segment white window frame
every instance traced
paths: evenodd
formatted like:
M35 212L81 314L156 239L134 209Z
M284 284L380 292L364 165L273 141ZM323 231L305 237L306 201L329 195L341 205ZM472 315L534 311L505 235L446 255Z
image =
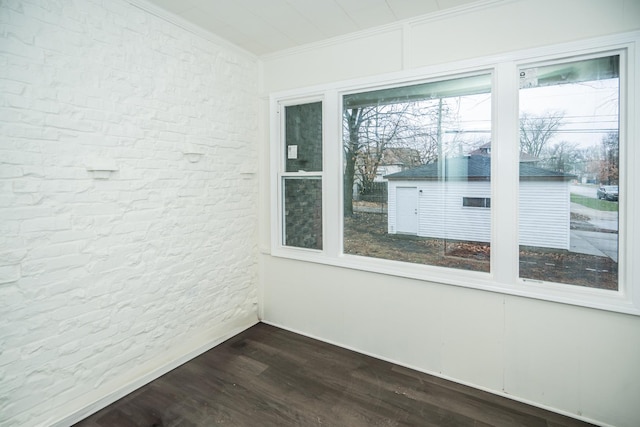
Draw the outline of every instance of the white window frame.
M640 31L522 51L501 55L440 65L397 73L277 93L270 95L271 121L271 255L422 280L636 315L640 315L640 227L631 218L640 218L640 184L640 175L632 166L640 163L640 126L632 119L640 114ZM491 179L491 268L489 273L461 270L352 255L343 253L342 114L342 96L347 94L459 77L484 72L493 73L492 96L492 175L501 179ZM518 94L519 90L518 68L574 58L578 60L590 55L603 56L620 53L620 184L622 197L619 203L619 232L618 291L521 279L518 274L519 258L518 249L519 147L511 142L519 140ZM323 247L321 251L282 246L282 204L280 187L284 144L281 132L281 112L285 106L318 101L323 103L323 215Z
M278 141L279 145L271 144L271 170L278 171L271 176L276 180L272 179L271 188L275 190L276 197L272 197L272 212L275 219L272 223L272 241L279 241L279 248L287 252L291 251L299 252L304 260L305 254L315 254L324 253L326 246L326 221L325 208L326 194L325 178L326 158L325 154L326 148L325 122L326 114L325 98L323 94L313 94L302 97L277 101L271 105L272 110L276 108L275 117L272 117L271 134L271 141ZM318 176L321 180L322 194L322 208L323 212L322 225L322 249L307 248L288 246L284 245L285 234L284 219L284 187L283 183L286 178L313 178ZM285 121L285 115L286 107L313 103L320 102L322 106L322 121L323 125L322 138L322 146L323 158L321 171L298 172L286 172Z

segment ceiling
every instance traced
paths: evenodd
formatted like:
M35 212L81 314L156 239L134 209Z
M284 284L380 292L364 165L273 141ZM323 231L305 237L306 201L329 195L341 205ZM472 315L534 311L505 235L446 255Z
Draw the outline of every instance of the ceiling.
M326 39L428 14L435 13L472 3L485 2L476 0L146 0L150 3L183 19L223 38L257 55L263 55Z

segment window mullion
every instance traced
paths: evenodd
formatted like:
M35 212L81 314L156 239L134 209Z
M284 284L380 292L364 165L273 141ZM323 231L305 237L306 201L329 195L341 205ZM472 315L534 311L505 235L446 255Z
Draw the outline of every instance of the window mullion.
M341 179L342 155L342 138L341 133L342 125L341 102L337 90L325 91L324 116L323 129L325 145L324 154L324 185L323 190L325 237L325 252L332 257L338 257L342 251L342 220L342 183Z
M519 259L518 254L518 225L517 208L519 176L518 163L519 159L518 112L518 83L517 68L514 62L506 62L496 66L494 77L493 97L492 177L492 198L491 202L492 222L491 272L498 284L510 286L515 284L518 276Z

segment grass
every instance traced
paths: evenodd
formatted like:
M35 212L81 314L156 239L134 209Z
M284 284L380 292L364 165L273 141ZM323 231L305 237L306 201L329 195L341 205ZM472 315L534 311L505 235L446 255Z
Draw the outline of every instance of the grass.
M490 243L458 241L387 233L387 216L380 209L376 212L358 212L352 216L345 217L344 230L344 252L347 254L472 271L490 272ZM618 264L609 257L577 253L564 250L519 246L519 267L520 277L537 280L588 287L618 290Z
M570 197L571 197L571 202L579 204L596 210L603 211L618 211L618 203L605 200L602 200L580 195L572 193Z

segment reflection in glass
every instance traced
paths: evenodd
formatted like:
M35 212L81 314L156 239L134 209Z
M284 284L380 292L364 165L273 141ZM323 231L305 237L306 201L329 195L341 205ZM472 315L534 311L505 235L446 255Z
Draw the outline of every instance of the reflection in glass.
M322 171L322 102L316 102L307 104L287 106L285 109L285 116L286 172L315 172Z
M323 246L322 205L322 176L318 173L322 172L323 160L322 102L314 102L305 104L286 106L284 110L284 162L286 175L282 179L283 205L283 244L287 246L321 250Z
M322 250L322 240L322 181L318 178L285 178L283 183L284 189L284 241L287 246Z

